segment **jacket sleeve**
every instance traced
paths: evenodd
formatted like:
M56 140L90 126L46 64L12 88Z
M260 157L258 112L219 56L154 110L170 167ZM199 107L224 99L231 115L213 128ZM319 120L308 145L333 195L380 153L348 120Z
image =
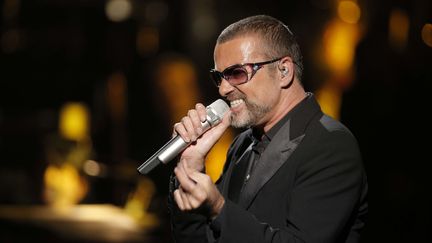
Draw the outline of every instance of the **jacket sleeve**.
M176 178L173 173L171 177L169 185L168 206L170 213L172 233L176 243L199 243L214 242L213 233L210 231L208 218L203 214L198 211L196 213L186 212L182 212L178 207L173 197L173 193L178 187L178 183ZM231 161L233 154L233 143L238 145L239 135L234 140L228 151L227 156L227 161ZM226 162L224 166L224 172L221 176L216 183L219 190L219 185L223 179L225 172L230 164Z
M366 180L360 156L356 142L349 134L341 132L334 132L331 139L321 141L310 149L310 153L306 153L297 168L295 182L290 196L291 200L287 203L288 213L284 215L286 224L282 227L275 227L258 219L250 212L227 200L220 215L211 223L211 227L220 242L248 242L252 243L275 242L358 242L360 234L350 234L351 226L362 228L355 225L364 223L357 220L357 212L361 209L366 211L364 193L367 188Z
M182 212L178 207L173 197L174 190L178 188L176 176L172 175L170 180L168 200L168 207L170 212L172 233L176 243L207 243L207 230L208 222L206 217L200 214L196 213L190 213Z

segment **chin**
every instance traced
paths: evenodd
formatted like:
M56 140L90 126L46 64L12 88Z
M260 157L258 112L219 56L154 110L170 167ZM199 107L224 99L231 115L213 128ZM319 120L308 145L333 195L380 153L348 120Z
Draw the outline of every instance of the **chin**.
M251 120L250 117L242 117L239 115L233 115L231 118L231 126L237 128L247 128L253 125Z

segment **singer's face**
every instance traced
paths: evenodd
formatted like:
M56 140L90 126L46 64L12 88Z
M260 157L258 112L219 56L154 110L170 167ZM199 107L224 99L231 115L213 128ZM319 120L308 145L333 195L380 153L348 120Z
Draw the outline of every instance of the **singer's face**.
M232 85L223 78L219 88L219 94L229 100L232 113L231 122L232 126L241 128L253 126L265 126L273 117L276 104L280 97L280 88L275 76L277 62L274 64L269 64L261 67L248 82L237 85ZM247 36L239 37L221 44L216 45L214 53L215 69L221 72L226 68L237 64L254 63L268 61L270 58L265 56L261 40L256 36Z

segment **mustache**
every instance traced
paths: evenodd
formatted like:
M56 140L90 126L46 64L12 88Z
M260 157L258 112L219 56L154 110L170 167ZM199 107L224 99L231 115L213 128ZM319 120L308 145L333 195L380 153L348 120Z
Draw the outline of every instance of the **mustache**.
M228 102L239 99L243 99L246 103L247 99L246 95L245 95L241 93L232 93L225 97L225 100L229 101Z

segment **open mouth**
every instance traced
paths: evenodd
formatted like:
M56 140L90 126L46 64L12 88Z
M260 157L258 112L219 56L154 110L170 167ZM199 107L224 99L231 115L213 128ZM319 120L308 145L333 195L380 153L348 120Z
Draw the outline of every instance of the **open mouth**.
M230 101L230 104L231 108L234 108L238 106L243 103L244 103L244 100L242 99L235 99L237 100Z

